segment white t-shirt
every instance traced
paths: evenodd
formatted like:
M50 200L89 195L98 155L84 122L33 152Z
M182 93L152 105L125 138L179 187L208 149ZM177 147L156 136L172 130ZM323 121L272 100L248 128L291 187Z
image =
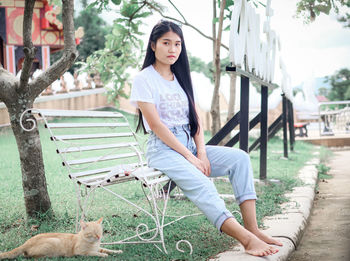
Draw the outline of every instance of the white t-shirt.
M181 87L175 76L173 81L169 81L165 79L156 71L152 65L150 65L137 74L133 81L130 99L131 104L137 108L137 103L138 101L151 103L155 105L161 120L168 128L180 125L189 124L189 113L187 96ZM149 132L150 128L146 120L143 117L143 121L146 131Z

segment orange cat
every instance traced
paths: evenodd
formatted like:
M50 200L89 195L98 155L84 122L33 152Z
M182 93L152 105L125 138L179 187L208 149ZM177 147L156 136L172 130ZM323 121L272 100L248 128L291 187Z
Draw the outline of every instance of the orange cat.
M78 234L60 233L47 233L39 234L29 239L21 246L11 251L3 253L0 253L0 259L12 259L23 254L26 257L32 257L36 258L43 257L55 257L62 256L69 257L78 255L85 256L95 256L106 257L110 254L117 253L122 253L122 251L117 251L105 249L100 247L102 232L102 217L98 221L85 223L86 222L81 221L81 230Z

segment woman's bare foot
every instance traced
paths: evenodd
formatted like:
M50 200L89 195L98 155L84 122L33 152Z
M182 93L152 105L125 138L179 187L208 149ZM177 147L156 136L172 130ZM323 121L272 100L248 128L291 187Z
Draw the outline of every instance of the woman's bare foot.
M226 219L221 227L221 231L234 238L238 240L242 244L245 249L246 253L256 256L265 256L274 254L278 252L279 250L260 239L254 234L242 226L233 218Z
M269 244L271 244L279 246L283 246L282 242L278 241L280 240L275 239L272 237L268 235L267 235L260 230L259 229L255 230L252 230L254 231L247 229L255 235L260 239L266 243Z
M254 256L266 256L274 254L278 252L279 250L276 248L264 242L258 238L254 235L252 235L249 239L246 244L243 245L245 249L246 253L247 253Z

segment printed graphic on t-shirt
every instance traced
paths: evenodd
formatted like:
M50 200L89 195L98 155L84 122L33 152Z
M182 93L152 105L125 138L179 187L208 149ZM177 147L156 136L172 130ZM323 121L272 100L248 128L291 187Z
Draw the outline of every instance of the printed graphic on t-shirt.
M138 108L137 103L139 101L151 103L155 104L158 113L161 121L168 127L171 127L179 125L189 124L189 111L188 100L186 94L174 75L174 81L168 81L161 77L161 75L150 65L139 73L134 79L130 99L131 104ZM150 127L144 117L143 120L146 131L150 131Z
M188 112L188 104L187 97L182 96L180 93L162 93L164 94L160 94L159 107L160 118L166 121L172 122L177 123L175 122L180 122L187 118Z

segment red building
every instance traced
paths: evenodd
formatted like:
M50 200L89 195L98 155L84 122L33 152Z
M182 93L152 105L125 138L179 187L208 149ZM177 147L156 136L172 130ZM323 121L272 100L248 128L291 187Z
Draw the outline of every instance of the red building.
M32 40L34 45L38 49L33 66L33 71L38 68L45 70L50 66L50 54L64 48L62 21L57 20L57 15L61 12L60 8L51 5L51 0L37 0L34 7L32 23ZM0 61L3 67L15 75L22 67L22 63L24 59L22 34L23 28L23 17L25 0L0 0ZM79 34L79 38L83 37ZM79 42L78 37L76 42Z

